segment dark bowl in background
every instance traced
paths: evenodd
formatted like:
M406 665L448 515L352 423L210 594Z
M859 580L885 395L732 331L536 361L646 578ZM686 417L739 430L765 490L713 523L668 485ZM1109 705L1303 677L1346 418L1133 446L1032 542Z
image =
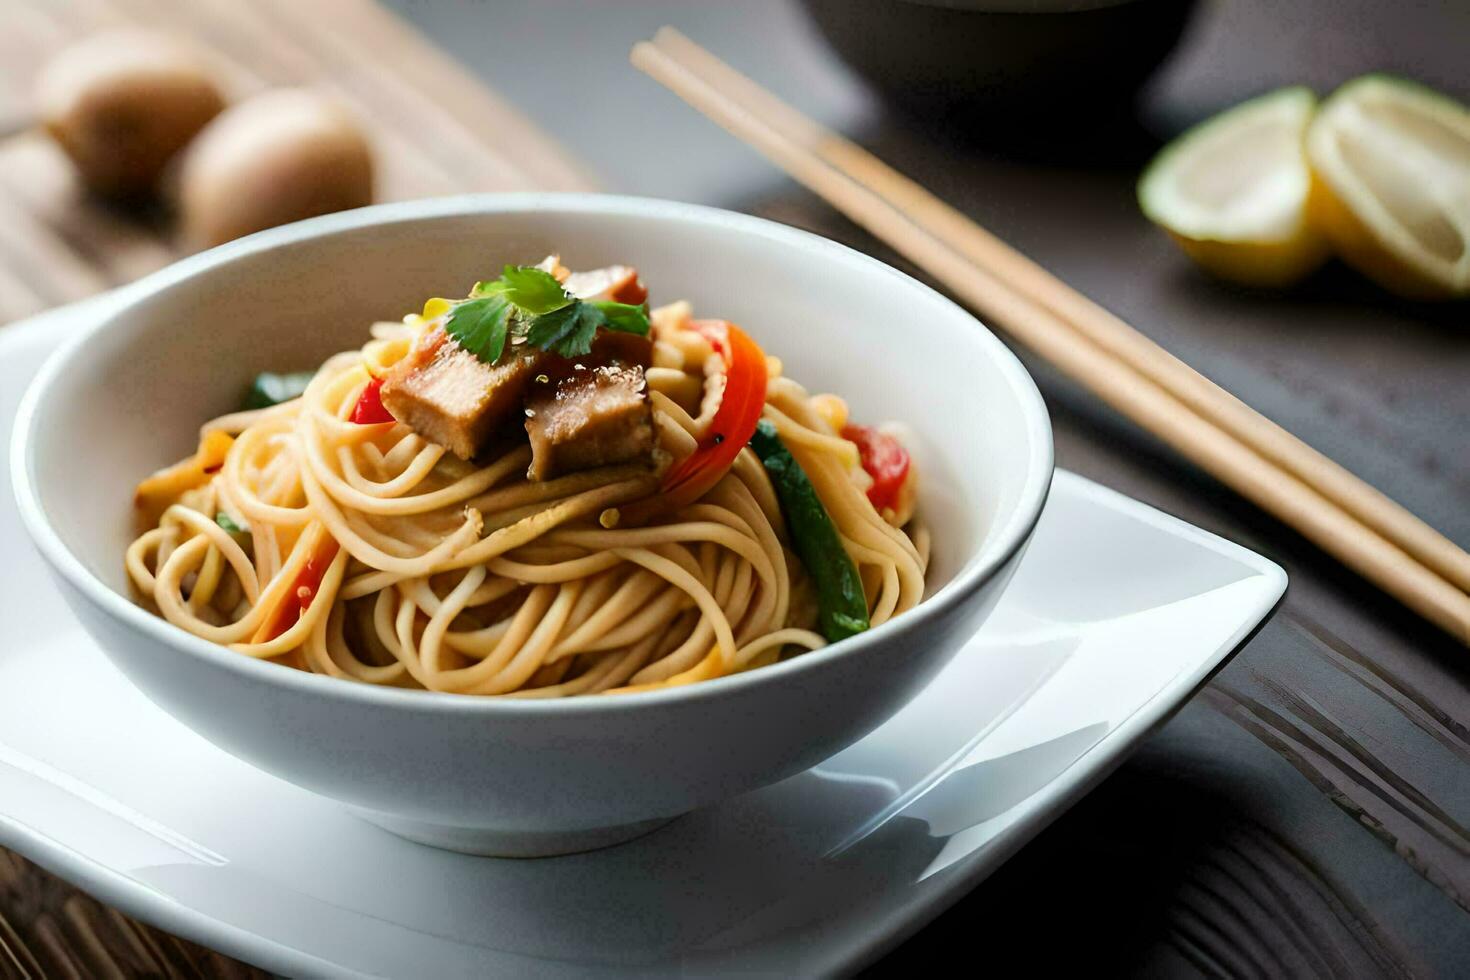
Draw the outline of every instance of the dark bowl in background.
M1176 45L1193 11L1195 0L803 0L808 12L839 56L897 106L923 123L948 128L955 137L982 143L1044 148L1065 146L1081 135L1130 119L1137 91Z

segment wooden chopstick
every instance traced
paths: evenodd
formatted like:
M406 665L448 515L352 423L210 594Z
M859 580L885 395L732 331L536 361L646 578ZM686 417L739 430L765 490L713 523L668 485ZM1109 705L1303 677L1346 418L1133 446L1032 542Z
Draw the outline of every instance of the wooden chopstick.
M678 33L666 28L633 49L632 62L911 260L1008 333L1180 453L1463 642L1470 645L1470 598L1454 582L1470 581L1470 557L1385 496L1224 392L1150 341L871 156L797 112Z
M1253 409L1122 320L861 147L804 116L676 30L663 27L652 42L732 96L794 141L855 181L875 191L928 232L1001 280L1005 286L1051 311L1087 337L1146 376L1208 420L1297 477L1463 591L1470 591L1470 555L1420 518L1331 459Z

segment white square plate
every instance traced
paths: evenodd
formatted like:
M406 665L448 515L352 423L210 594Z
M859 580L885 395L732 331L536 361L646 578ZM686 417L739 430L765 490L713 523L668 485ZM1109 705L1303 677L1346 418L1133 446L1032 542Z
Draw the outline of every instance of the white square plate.
M140 919L268 969L292 975L417 976L738 973L822 974L855 970L924 924L981 880L1114 767L1140 739L1177 709L1271 612L1287 585L1277 564L1070 473L1059 471L1031 550L988 625L912 703L871 735L807 773L688 816L630 844L580 855L527 861L467 857L411 844L351 817L343 808L263 773L217 749L160 711L129 685L72 619L19 526L6 475L0 481L0 842ZM57 339L98 307L87 303L0 330L0 432L9 433L21 389ZM998 714L999 722L978 731L968 719Z

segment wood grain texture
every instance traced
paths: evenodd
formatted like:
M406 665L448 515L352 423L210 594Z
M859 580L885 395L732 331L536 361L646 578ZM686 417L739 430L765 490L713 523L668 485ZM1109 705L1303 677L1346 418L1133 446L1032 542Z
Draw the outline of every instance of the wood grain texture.
M1470 694L1463 650L1345 572L1293 532L1224 490L1035 361L1029 362L1053 413L1059 463L1265 553L1284 564L1293 580L1279 616L1134 760L963 902L878 965L883 972L919 966L986 924L987 943L1001 963L1021 956L1040 973L1238 976L1456 976L1470 959L1470 863L1465 828L1470 825ZM1330 358L1315 346L1288 357L1289 336L1244 352L1228 326L1199 322L1209 304L1246 302L1261 312L1274 306L1282 332L1304 301L1238 296L1203 280L1194 287L1210 299L1191 311L1163 305L1133 320L1173 346L1197 346L1196 363L1232 365L1228 385L1248 398L1276 388L1275 376ZM793 193L758 209L896 260L814 201ZM1129 232L1128 174L1112 177L1109 263L1138 267L1137 251L1153 251L1150 228ZM1398 469L1416 464L1392 438L1357 446L1369 477L1402 479ZM1314 399L1286 402L1280 421L1325 433L1354 425L1353 413L1324 415ZM1456 483L1464 473L1444 472L1437 477L1438 504L1424 513L1460 536ZM1138 277L1119 276L1098 298L1142 307ZM1446 404L1435 426L1446 443L1457 438L1454 420L1467 403L1463 394ZM1420 313L1377 300L1358 314L1411 323ZM1327 296L1367 294L1336 271L1313 287ZM1040 942L1059 922L1078 933L1065 945ZM999 212L1008 198L975 196L969 206ZM1416 410L1428 416L1440 408L1422 400ZM1058 210L1077 208L1077 196L1068 194ZM1404 327L1383 333L1404 345ZM1167 252L1152 267L1177 260Z
M1023 959L1034 973L1217 976L1462 976L1470 960L1470 668L1462 649L1354 577L1287 527L1235 496L1041 363L1023 355L1052 411L1059 463L1269 555L1287 567L1292 584L1278 616L1133 760L980 888L878 965L882 973L916 967L973 938L978 922L998 963ZM1469 460L1462 453L1470 400L1462 381L1470 351L1458 308L1403 305L1335 266L1290 295L1258 293L1217 284L1193 269L1137 213L1131 187L1137 168L1075 170L1010 161L913 129L889 125L866 135L869 148L926 183L1256 406L1404 500L1460 544L1470 543ZM836 238L914 273L903 261L805 192L793 191L753 204L756 212Z
M141 23L181 32L203 45L234 99L281 85L308 85L333 93L365 122L378 162L377 199L387 201L474 191L592 189L593 181L532 124L420 35L369 0L5 0L0 5L0 126L29 117L33 77L49 55L74 37L103 28ZM165 206L125 210L88 197L57 147L40 132L26 132L0 143L0 323L121 285L166 265L183 254ZM126 918L16 855L0 849L0 977L264 977L259 971Z
M100 978L149 976L167 978L262 978L265 974L209 950L124 917L16 855L0 849L0 978L33 980L50 977Z
M309 85L335 95L366 124L378 162L377 199L387 201L486 190L588 190L593 180L524 117L404 23L369 0L251 0L4 0L0 48L0 122L29 118L33 80L47 57L71 39L102 28L133 24L166 27L201 43L232 98L239 99L268 87ZM88 197L58 149L42 134L28 131L0 143L0 323L137 279L184 254L164 205L142 210L122 209Z
M1031 363L1052 412L1061 464L1282 561L1293 578L1283 609L1216 679L1128 763L964 900L877 965L881 975L929 967L941 957L1000 972L1022 962L1028 975L1463 977L1470 962L1470 923L1461 828L1470 827L1470 666L1462 651L1338 569L1317 550L1186 465L1040 365ZM1118 168L1072 168L998 159L945 134L911 128L890 118L878 128L854 134L874 150L1298 434L1402 501L1462 544L1470 544L1470 390L1465 385L1470 349L1463 308L1408 308L1335 268L1289 295L1261 294L1220 286L1197 273L1137 213L1132 186L1143 145L1114 155L1129 162ZM1470 94L1463 56L1470 6L1450 0L1384 4L1371 0L1217 0L1204 6L1189 46L1151 106L1174 129L1232 101L1278 84L1307 81L1324 90L1357 72L1386 67ZM101 208L70 209L63 172L43 164L51 148L35 141L0 147L0 161L28 155L31 176L21 182L0 165L0 190L111 283L172 255L161 234ZM38 61L37 39L58 40L88 17L139 17L142 0L24 0L0 30L0 76L21 75ZM63 907L75 892L57 882L28 905L0 897L0 977L57 943L73 957ZM785 191L740 206L838 238L892 262L894 258L809 195ZM275 8L261 4L227 22L233 56L261 78L280 77L302 54L258 49L259 25ZM138 972L178 976L196 962L174 941L135 926L143 952L161 964ZM398 143L394 181L452 183L442 164ZM0 297L63 291L20 270L0 243ZM763 81L760 62L739 61L681 17L689 32ZM0 120L16 98L0 85ZM229 0L199 0L205 12L231 7ZM636 100L639 88L607 96Z

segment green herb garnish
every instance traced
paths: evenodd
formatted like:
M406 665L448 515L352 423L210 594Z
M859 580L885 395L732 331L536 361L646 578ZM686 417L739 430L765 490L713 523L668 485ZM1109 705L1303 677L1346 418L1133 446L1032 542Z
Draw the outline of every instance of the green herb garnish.
M248 533L248 529L240 525L226 512L221 510L217 512L215 520L218 525L227 532L231 534L243 534Z
M597 328L607 323L606 317L590 303L576 302L546 314L535 317L527 331L527 342L540 349L554 351L568 357L583 355L590 351Z
M243 402L243 408L249 410L267 408L300 397L314 376L314 372L304 372L280 374L268 372L262 372L255 377Z
M476 289L477 294L500 292L523 313L535 316L546 314L564 308L574 301L553 275L540 268L506 265L500 280L477 284Z
M637 306L611 301L595 301L589 304L598 310L606 320L604 326L611 330L635 334L642 336L649 332L648 308L646 303Z
M504 294L494 294L470 299L455 306L449 316L445 329L461 346L489 364L495 363L502 355L507 339L512 306Z
M552 274L536 267L506 265L500 279L478 283L469 298L454 306L445 324L446 331L459 345L490 365L502 357L510 337L521 338L530 346L571 358L588 354L599 328L645 336L649 332L648 307L605 301L585 301L568 294Z

